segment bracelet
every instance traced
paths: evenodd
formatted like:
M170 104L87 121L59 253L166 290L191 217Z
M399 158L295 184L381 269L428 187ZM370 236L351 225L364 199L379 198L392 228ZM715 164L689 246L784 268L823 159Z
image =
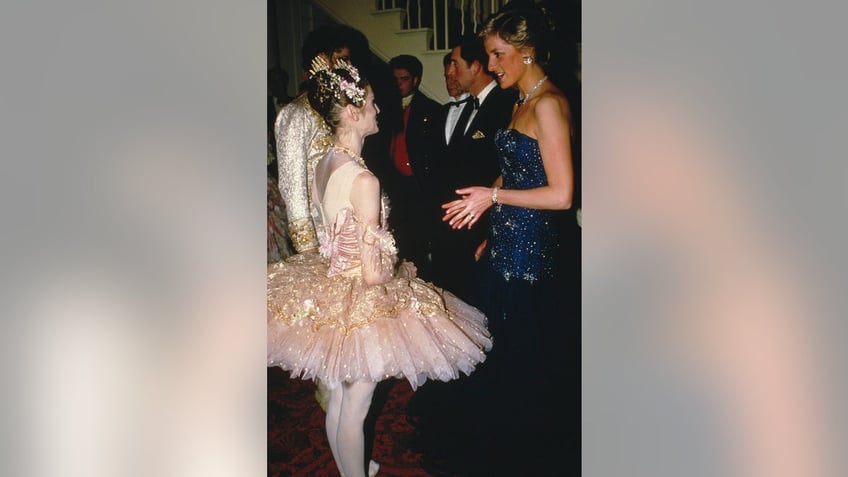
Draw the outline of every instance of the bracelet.
M493 204L499 204L498 199L498 187L494 187L492 193L492 195L491 200Z

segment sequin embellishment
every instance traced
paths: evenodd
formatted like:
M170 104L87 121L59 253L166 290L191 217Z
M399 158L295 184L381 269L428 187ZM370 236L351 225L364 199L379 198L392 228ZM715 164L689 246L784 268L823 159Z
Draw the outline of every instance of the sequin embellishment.
M490 253L492 265L506 280L518 279L533 282L553 275L554 254L559 244L559 233L554 220L554 211L524 208L499 204L493 206L489 234L489 243L493 245ZM500 160L503 179L502 189L530 189L546 185L547 181L538 144L536 140L513 129L500 129L495 136L495 143Z

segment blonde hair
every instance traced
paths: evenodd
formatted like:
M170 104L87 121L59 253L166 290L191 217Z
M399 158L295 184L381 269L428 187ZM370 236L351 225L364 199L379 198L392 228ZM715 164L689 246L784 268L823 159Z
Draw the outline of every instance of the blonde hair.
M530 7L509 9L496 13L489 17L479 32L479 37L484 40L491 35L497 36L517 49L533 48L534 52L534 61L544 68L548 66L551 60L550 47L550 39L554 26L544 9Z

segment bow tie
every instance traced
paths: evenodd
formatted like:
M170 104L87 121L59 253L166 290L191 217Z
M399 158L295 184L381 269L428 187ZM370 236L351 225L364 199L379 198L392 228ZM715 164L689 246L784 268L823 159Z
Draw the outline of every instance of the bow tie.
M470 101L471 97L470 96L462 100L456 101L451 101L447 104L454 107L458 107L463 104Z
M461 105L467 102L471 102L474 110L479 109L480 105L479 98L470 96L462 100L456 101L452 101L448 103L451 106L459 107Z

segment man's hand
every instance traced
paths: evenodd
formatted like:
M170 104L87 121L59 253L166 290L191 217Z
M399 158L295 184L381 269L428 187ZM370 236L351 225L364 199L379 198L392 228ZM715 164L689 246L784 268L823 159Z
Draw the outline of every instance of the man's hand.
M484 239L478 246L475 251L474 257L475 261L479 261L486 248L487 244L487 239Z

